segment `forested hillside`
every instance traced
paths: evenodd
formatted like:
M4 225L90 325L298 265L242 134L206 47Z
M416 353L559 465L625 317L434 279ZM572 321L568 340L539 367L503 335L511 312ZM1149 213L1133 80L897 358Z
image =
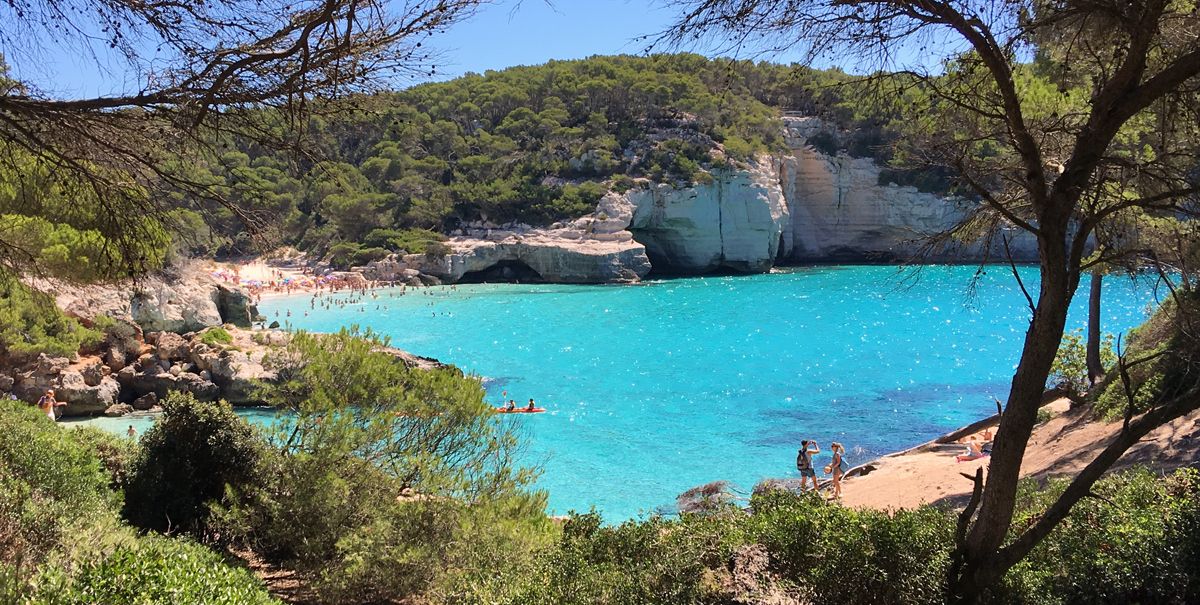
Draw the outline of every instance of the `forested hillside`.
M588 213L606 190L632 187L635 177L660 182L690 182L710 178L703 169L746 162L756 153L782 148L778 117L783 110L821 115L843 125L858 125L850 139L835 143L858 155L877 154L887 120L861 100L846 101L845 73L761 63L710 60L697 55L597 57L469 75L451 81L421 85L399 92L350 99L317 115L304 133L313 156L298 161L246 140L224 140L208 163L186 167L196 181L223 182L230 199L267 219L276 241L324 253L341 241L341 252L365 261L395 249L418 251L442 234L467 221L520 222L542 225ZM202 235L212 229L212 245L200 236L200 253L238 253L254 246L241 220L216 207L205 221L187 211L180 217Z

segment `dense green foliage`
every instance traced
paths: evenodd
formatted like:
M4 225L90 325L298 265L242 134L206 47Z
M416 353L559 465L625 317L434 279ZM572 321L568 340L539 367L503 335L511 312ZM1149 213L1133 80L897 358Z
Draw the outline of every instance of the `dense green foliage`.
M218 326L205 330L200 336L200 341L205 344L212 346L223 345L227 345L232 343L232 335L222 327Z
M0 358L5 357L13 358L18 361L31 359L42 353L52 356L71 356L83 345L97 343L101 337L97 332L84 328L75 320L64 315L55 304L52 297L31 289L0 269Z
M133 443L95 430L63 428L48 421L43 414L26 404L4 401L0 403L0 602L21 605L105 603L114 605L170 602L185 603L264 604L273 602L247 571L230 567L221 556L199 545L167 538L141 537L118 521L121 493L111 488L120 484Z
M1092 492L1099 497L1082 499L1059 528L1006 576L1004 584L995 591L994 602L1042 604L1075 603L1194 603L1200 598L1200 474L1194 469L1184 469L1166 477L1146 469L1135 469L1101 480ZM1034 522L1038 514L1066 487L1066 480L1059 480L1040 490L1033 482L1025 482L1019 496L1018 515L1013 522L1019 527Z
M70 575L50 569L42 572L37 593L30 600L41 605L138 605L156 603L197 603L231 605L266 605L279 603L267 594L248 570L230 565L219 553L193 542L150 535L127 541L95 558L82 561Z
M97 197L96 182L111 177L126 181L125 192L134 198L146 198L142 188L96 166L92 181L57 169L46 158L36 159L24 149L0 141L0 152L4 159L0 168L0 224L5 225L0 237L0 267L24 273L39 273L70 280L110 279L160 267L172 250L171 239L160 218L138 213L123 214L120 221L113 221L114 200ZM0 83L4 72L3 58L0 56Z
M350 454L334 467L325 452L351 452L342 443L359 443L366 428L351 428L334 418L298 430L321 434L300 438L311 451L270 456L261 491L246 485L231 489L254 497L222 500L211 523L254 539L257 546L290 539L293 553L279 560L305 568L322 597L337 602L369 602L418 594L431 603L729 603L785 597L813 603L941 604L955 518L953 511L932 507L886 513L846 508L817 497L763 489L753 494L748 511L727 505L673 519L655 517L606 526L597 514L572 515L557 531L542 514L541 501L511 490L473 501L416 491L403 491L390 465L361 465L361 454ZM179 539L137 535L116 521L119 492L112 491L132 444L119 438L54 426L27 405L0 402L0 601L20 603L143 603L168 601L254 604L271 602L247 571L231 567L209 547ZM1165 478L1148 470L1133 470L1102 480L1053 533L984 597L987 603L1068 603L1193 602L1200 598L1200 473L1185 469ZM1066 485L1060 480L1040 488L1031 480L1022 486L1014 532L1035 519ZM161 422L180 428L184 419L224 415L215 408L187 412L177 400ZM307 553L297 545L306 538L326 545ZM205 455L206 447L195 439L193 451ZM203 433L222 435L192 422ZM425 490L440 483L424 480Z
M1082 328L1064 335L1050 373L1050 386L1056 386L1065 389L1073 395L1080 395L1087 391L1089 384L1086 357L1086 350ZM1113 349L1114 337L1110 334L1106 334L1100 344L1101 362L1104 367L1112 367L1116 360L1116 354Z
M532 567L511 570L500 578L479 578L469 602L518 603L712 603L767 601L780 596L817 604L932 604L945 602L944 584L955 521L954 512L931 507L886 513L849 509L810 495L799 496L781 491L762 491L751 499L751 515L735 509L671 520L656 518L604 527L597 515L572 515L556 545L541 552ZM1082 501L1066 522L983 599L988 603L1063 603L1194 602L1200 592L1200 473L1186 469L1164 479L1148 470L1135 470L1100 481L1094 492L1101 497ZM1028 480L1021 490L1018 525L1031 522L1066 485L1060 480L1043 489Z
M57 549L71 540L70 531L91 519L111 515L110 509L115 501L108 488L109 480L99 461L86 446L57 430L46 417L30 405L0 400L0 563L23 569L39 566Z
M426 84L398 92L356 98L325 110L307 127L306 138L320 161L296 162L250 140L222 141L222 154L182 169L195 181L216 183L229 199L261 216L279 216L280 238L304 248L332 254L340 266L364 262L389 251L423 252L423 242L438 239L431 232L444 233L467 221L549 223L586 214L609 188L628 189L638 179L689 183L711 178L706 171L749 161L755 154L782 148L780 112L787 109L824 117L847 130L825 142L833 150L891 160L885 144L894 134L891 124L902 119L900 100L864 96L845 84L850 78L841 72L745 61L711 60L694 54L674 55L597 57L469 75L446 82ZM208 226L220 241L220 251L242 251L253 244L240 222L225 208L212 208Z
M264 396L284 411L269 441L273 451L270 470L242 502L230 502L220 517L225 531L273 558L313 573L317 589L330 600L385 600L423 592L434 586L453 582L459 570L492 568L538 544L550 528L544 513L545 495L526 491L533 474L515 465L516 436L483 400L481 384L454 369L420 370L407 368L370 333L344 332L331 335L295 334L288 346L267 363L280 373L281 383L264 389Z
M1200 294L1191 289L1178 289L1159 308L1146 323L1131 332L1125 351L1127 382L1121 377L1121 368L1114 368L1106 378L1096 400L1096 410L1102 416L1108 418L1120 417L1125 413L1132 398L1134 412L1138 413L1183 394L1196 385L1196 369L1200 363L1200 340L1195 333L1195 321L1200 315Z
M227 489L236 489L262 481L263 446L254 429L225 402L200 402L186 392L173 392L161 403L165 414L142 438L138 454L131 466L125 493L124 517L136 526L161 531L182 531L207 539L210 504L223 499Z

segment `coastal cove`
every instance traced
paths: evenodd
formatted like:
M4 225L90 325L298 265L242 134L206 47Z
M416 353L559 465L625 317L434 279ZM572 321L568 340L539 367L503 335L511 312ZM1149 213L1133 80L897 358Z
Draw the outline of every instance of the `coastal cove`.
M452 364L484 378L490 401L499 405L504 390L521 405L531 397L549 413L504 419L519 424L527 437L526 460L544 467L538 486L549 491L552 514L594 507L613 522L671 506L678 494L699 484L726 479L745 492L763 478L794 476L794 454L800 438L819 439L825 461L830 440L846 443L852 465L914 445L995 412L994 398L1004 399L1028 320L1028 307L1008 266L989 266L972 289L976 266L927 266L918 270L884 266L821 266L789 269L761 275L669 279L627 286L488 284L377 291L364 302L311 308L311 294L264 299L259 311L287 327L328 333L355 324L389 336L394 346ZM1103 330L1119 334L1141 323L1155 298L1152 281L1113 277L1104 285ZM1087 297L1077 297L1067 330L1085 326ZM130 423L144 429L151 419L99 419L90 421L118 431ZM245 410L255 423L269 423L269 410ZM1036 294L1036 270L1022 268L1027 287Z

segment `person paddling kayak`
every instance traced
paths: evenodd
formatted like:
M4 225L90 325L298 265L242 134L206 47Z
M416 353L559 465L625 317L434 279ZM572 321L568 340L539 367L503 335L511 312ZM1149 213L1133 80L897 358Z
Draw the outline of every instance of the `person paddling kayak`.
M527 410L529 412L533 412L535 409L535 403L533 398L530 398L528 403Z

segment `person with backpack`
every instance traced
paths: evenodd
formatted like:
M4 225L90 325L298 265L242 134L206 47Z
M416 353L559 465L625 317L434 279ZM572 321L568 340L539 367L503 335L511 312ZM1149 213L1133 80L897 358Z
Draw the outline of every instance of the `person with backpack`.
M57 408L68 405L64 402L60 402L55 399L55 393L53 389L49 389L45 393L36 403L36 407L43 413L47 415L52 422L56 422L57 420L55 412Z
M815 472L813 468L812 455L820 452L819 447L814 440L802 440L796 461L796 466L801 476L800 490L803 491L810 477L812 481L813 490L818 490L818 485Z

